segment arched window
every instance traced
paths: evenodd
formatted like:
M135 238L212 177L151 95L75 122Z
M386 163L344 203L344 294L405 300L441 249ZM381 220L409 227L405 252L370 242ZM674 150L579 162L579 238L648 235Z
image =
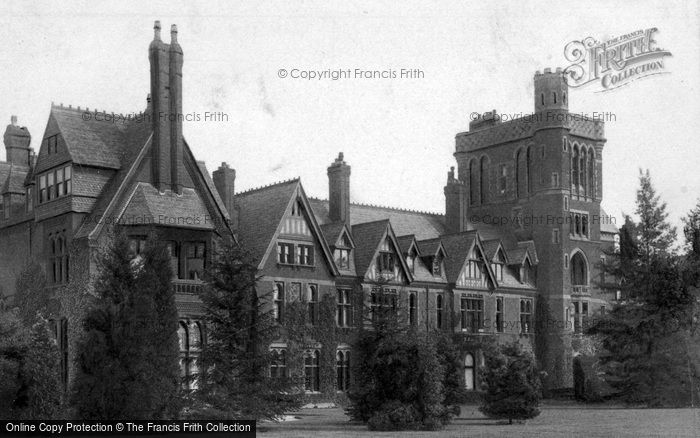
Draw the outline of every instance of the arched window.
M582 147L580 153L580 163L579 167L580 189L585 197L587 195L586 188L586 178L587 160L587 156L586 149Z
M553 103L556 104L557 102L557 96L556 92L552 92L553 96Z
M589 187L588 192L588 196L595 199L596 195L596 187L594 174L595 170L595 151L592 149L589 150L588 167L588 177L587 179Z
M436 300L436 324L438 329L442 329L443 307L443 299L442 295L437 295Z
M54 237L50 237L50 247L51 251L50 264L50 281L54 284L61 284L69 282L69 258L67 244L65 237L60 234Z
M545 100L544 93L541 93L541 105L544 106L545 104Z
M410 325L414 326L417 322L416 313L416 297L414 293L409 294L409 321Z
M526 171L527 189L527 193L530 194L532 193L532 172L531 174L532 166L532 148L528 146L526 154Z
M469 167L469 173L470 195L470 204L475 205L477 202L479 190L478 188L477 167L476 160L471 160Z
M338 350L336 356L337 387L337 390L344 392L348 390L350 385L350 351L344 350Z
M310 350L305 353L304 358L305 389L307 392L318 392L320 388L319 366L320 354L319 350Z
M584 257L581 252L576 252L571 258L570 265L571 263L571 284L575 286L584 285L588 285L588 272L587 263Z
M189 347L190 351L195 350L200 350L202 343L202 336L201 329L199 323L195 322L191 322L189 328Z
M188 340L187 327L184 322L180 322L178 328L178 332L179 348L181 352L188 352Z
M521 171L520 171L522 155L522 150L518 149L516 153L515 166L515 176L516 198L520 198L522 191L521 187L522 183Z
M565 105L566 103L566 94L564 91L562 95L562 100Z
M465 354L464 363L465 388L468 390L475 390L475 367L474 356L470 353Z
M488 161L486 157L482 157L480 163L480 203L484 204L488 202L489 180L488 181L489 173L489 168Z
M576 144L573 149L572 158L572 176L571 183L574 193L578 193L579 181L579 150Z
M276 378L282 378L287 377L287 371L286 350L282 348L283 349L275 349L271 352L270 375L273 379Z

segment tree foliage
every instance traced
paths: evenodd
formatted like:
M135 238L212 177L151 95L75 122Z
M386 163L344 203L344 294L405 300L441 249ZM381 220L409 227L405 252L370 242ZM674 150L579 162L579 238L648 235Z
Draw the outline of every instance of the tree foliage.
M375 308L371 328L361 328L353 344L354 359L353 368L354 383L349 393L350 405L347 412L353 419L367 423L370 430L435 430L443 428L451 419L457 405L464 400L464 386L459 365L459 353L449 337L443 334L422 332L406 328L399 309L386 304ZM381 303L385 301L380 293L376 300Z
M640 175L640 188L637 195L638 223L628 216L620 232L620 251L610 251L608 260L601 268L616 281L603 286L621 291L621 300L616 303L610 312L594 321L588 332L600 338L603 349L600 355L606 381L618 391L618 396L626 401L654 406L685 405L693 399L692 390L695 372L689 367L687 342L685 341L692 326L692 318L695 301L690 291L686 263L671 250L676 231L667 221L666 207L656 194L648 172Z
M62 415L62 392L59 373L59 354L51 334L49 323L38 315L30 326L18 314L18 308L10 311L0 311L0 417L7 419L59 419Z
M207 340L199 360L200 373L196 376L198 388L193 395L194 406L189 415L209 418L236 419L275 419L299 405L299 398L292 379L282 378L271 378L269 374L270 365L273 359L269 346L277 333L271 312L265 310L265 296L259 297L256 289L257 269L244 250L234 243L224 245L207 274L207 283L201 296L204 307L204 319L207 330Z
M535 360L532 354L523 350L520 344L516 341L511 344L485 349L485 356L486 369L484 373L484 379L487 389L480 410L489 417L503 419L508 419L511 424L513 420L525 420L539 415L540 387L540 382Z
M100 272L95 291L99 298L85 317L82 336L78 343L77 368L73 396L73 403L78 417L84 419L153 419L172 418L177 413L179 380L177 336L177 313L171 285L170 257L165 246L153 238L149 238L144 252L136 257L125 235L118 233L98 260Z

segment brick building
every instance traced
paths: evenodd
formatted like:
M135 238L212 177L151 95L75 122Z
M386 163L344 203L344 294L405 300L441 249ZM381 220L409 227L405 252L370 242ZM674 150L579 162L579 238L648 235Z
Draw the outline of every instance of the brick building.
M203 162L196 161L189 143L183 138L181 118L161 116L182 114L182 51L173 25L170 45L161 41L158 21L150 48L151 88L143 118L117 125L82 116L91 110L53 105L37 155L30 150L30 133L13 118L4 135L7 162L0 163L2 198L0 221L0 278L4 302L11 303L16 277L32 260L43 267L50 282L49 293L59 298L54 310L59 344L64 354L64 378L70 380L71 342L80 323L80 313L68 311L69 302L90 291L96 268L93 255L111 238L111 224L125 224L136 255L148 233L155 229L166 239L172 255L173 283L180 316L179 330L183 374L193 371L205 331L199 322L198 294L202 269L207 269L219 239L236 238L251 254L260 271L259 293L266 298L280 325L279 338L270 347L278 357L270 373L303 373L307 392L325 397L347 390L352 360L351 336L358 327L372 324L372 312L379 307L390 308L417 330L442 330L457 335L462 354L466 387L477 391L483 359L481 348L485 339L516 340L535 351L551 387L571 386L571 370L576 334L586 317L603 310L609 298L593 288L596 262L600 259L602 246L613 244L616 229L601 220L603 123L568 117L567 86L560 71L535 75L535 111L543 117L500 122L494 112L470 124L469 131L456 136L457 171L450 169L444 191L445 215L350 203L350 168L341 153L328 167L329 199L308 198L299 178L239 193L235 192L236 171L224 163L210 176ZM286 330L293 302L301 304L309 332L298 360L292 360ZM554 216L554 224L536 217Z

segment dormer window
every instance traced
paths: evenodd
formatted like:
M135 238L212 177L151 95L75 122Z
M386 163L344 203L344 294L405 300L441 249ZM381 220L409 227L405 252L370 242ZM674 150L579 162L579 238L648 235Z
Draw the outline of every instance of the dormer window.
M497 281L502 281L503 279L503 269L504 267L502 263L496 262L497 263L492 263L492 269L494 273L495 277Z
M352 247L350 242L345 233L340 240L334 251L334 260L338 269L343 270L348 270L351 268L350 265L351 253Z
M57 153L58 135L54 135L52 136L51 136L46 139L47 145L47 154L50 155L55 154Z
M436 255L433 259L432 264L432 275L437 276L441 275L442 258L440 255Z
M394 260L394 256L392 252L387 252L381 251L377 258L377 268L379 272L393 272L395 264Z

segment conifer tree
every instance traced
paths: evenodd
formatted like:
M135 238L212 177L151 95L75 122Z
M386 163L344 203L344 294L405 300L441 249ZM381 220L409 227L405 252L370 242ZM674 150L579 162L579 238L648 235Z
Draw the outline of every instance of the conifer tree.
M171 272L167 250L162 243L149 238L142 254L135 254L124 234L118 233L99 260L100 273L96 286L97 300L86 316L83 325L83 334L78 343L77 369L72 402L80 419L160 419L173 417L177 408L179 380L177 337L177 316L173 292L170 286Z
M265 308L265 295L259 297L256 285L258 280L257 269L244 250L234 243L224 244L207 275L207 283L200 296L203 303L208 342L203 347L199 363L200 374L195 376L198 388L194 393L191 417L237 419L276 419L286 412L299 406L299 395L294 381L284 376L273 378L268 374L273 358L269 345L278 334L272 313Z
M515 420L525 420L539 415L540 387L539 377L534 358L531 354L523 350L517 341L510 344L490 348L485 350L486 368L484 378L487 389L480 411L492 418L508 419L510 424Z
M684 344L685 335L692 325L693 298L689 291L683 265L672 249L675 230L667 221L666 204L661 202L654 189L648 172L640 174L640 187L637 193L638 224L628 217L620 232L620 246L618 251L609 251L609 261L603 265L604 272L612 274L614 281L604 287L620 290L622 299L616 303L608 314L597 318L588 332L601 340L603 350L600 354L600 360L604 367L606 381L618 391L617 395L628 402L653 406L667 406L684 405L695 396L689 391L694 373L688 369L688 352Z

